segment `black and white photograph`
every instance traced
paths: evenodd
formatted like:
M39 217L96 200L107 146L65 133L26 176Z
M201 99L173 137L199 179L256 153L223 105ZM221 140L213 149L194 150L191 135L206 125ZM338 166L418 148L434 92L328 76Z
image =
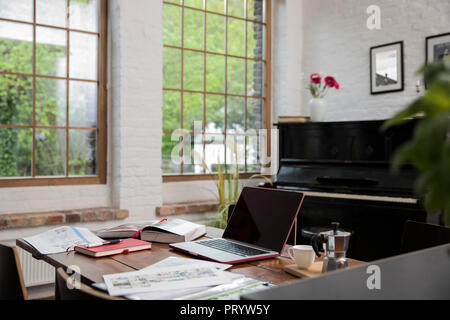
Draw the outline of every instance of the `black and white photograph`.
M395 43L374 47L371 48L371 93L374 94L401 91L403 90L403 42L399 42Z
M450 33L441 34L429 37L426 38L426 64L430 63L440 61L446 57L450 57Z

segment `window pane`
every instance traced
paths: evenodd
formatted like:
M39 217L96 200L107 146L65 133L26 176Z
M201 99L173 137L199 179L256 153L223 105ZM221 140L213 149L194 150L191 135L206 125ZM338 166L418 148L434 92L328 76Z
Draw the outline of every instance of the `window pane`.
M0 128L0 178L13 177L30 177L32 174L32 139L33 129L4 128Z
M171 5L163 5L163 43L166 45L171 45L181 47L181 25L182 21L181 16L182 9L180 7Z
M210 92L221 93L225 93L225 57L219 55L207 54L207 62L206 87L207 85L206 91Z
M229 18L228 21L228 54L238 56L245 57L245 21Z
M210 172L218 172L218 164L220 163L222 166L222 171L224 168L223 166L225 162L225 148L224 137L221 133L216 135L205 135L205 162Z
M70 126L75 127L97 127L97 109L98 101L97 90L98 86L97 83L78 81L70 81L69 96L69 100Z
M257 21L265 21L265 17L264 16L265 12L264 7L264 0L247 0L248 4L248 19L254 20Z
M225 17L213 14L207 14L207 51L221 53L225 53Z
M30 25L23 24L4 21L0 21L0 70L5 71L31 74L33 70L32 64L33 58L33 27Z
M225 13L225 0L206 0L207 11L222 13Z
M38 24L42 24L61 27L67 27L67 1L63 0L36 0L36 20Z
M67 31L42 27L37 27L36 32L36 70L37 74L65 77L67 76Z
M98 36L94 35L76 32L70 32L70 67L69 72L71 78L93 80L97 80L98 68Z
M31 22L33 21L33 0L0 0L0 17L3 18Z
M248 25L248 29L247 44L248 45L247 52L247 57L252 58L260 59L264 59L264 45L263 40L265 37L265 27L261 24L257 24L248 22L247 27Z
M204 169L202 163L204 158L203 145L203 135L200 134L196 135L191 135L189 140L185 140L185 143L183 145L183 150L184 154L183 159L183 172L186 174L200 174L204 173Z
M199 11L188 9L184 9L184 47L193 49L204 50L204 13Z
M227 132L234 133L241 133L245 132L245 98L237 97L228 97L227 112Z
M204 54L202 53L188 51L184 51L184 89L198 91L204 91Z
M235 170L235 166L239 164L239 171L245 171L245 136L233 135L226 135L226 158L227 168L228 172L232 172Z
M26 77L10 75L0 75L0 124L13 125L32 125L33 107L32 98L33 82L32 77Z
M189 7L200 8L198 9L203 9L203 0L184 0L184 5Z
M244 95L245 93L245 60L243 59L228 57L228 93Z
M162 149L162 170L164 174L181 174L181 157L180 159L180 163L174 162L171 160L172 150L179 145L179 140L175 138L175 141L172 141L172 134L163 134ZM181 149L180 146L176 151Z
M178 49L168 48L163 48L163 87L173 89L181 89L181 57L182 51Z
M206 133L224 133L225 121L225 97L221 95L206 95Z
M248 60L247 63L247 96L253 96L264 97L264 62Z
M89 31L94 32L98 32L99 2L99 0L85 0L81 1L77 0L70 0L70 28L75 29Z
M181 128L181 93L179 92L168 91L164 91L163 96L163 131L174 131Z
M67 84L66 80L36 78L36 121L37 125L48 126L66 126L66 122L67 104L66 99L67 95L66 88Z
M65 176L66 158L66 130L62 129L52 130L54 129L42 129L36 131L36 176Z
M228 0L228 15L239 17L242 17L242 19L245 15L245 1L241 0Z
M259 172L261 168L260 164L259 155L259 137L257 136L250 136L246 137L247 141L246 150L247 150L246 155L247 171L250 172Z
M69 176L74 176L97 175L97 131L93 130L70 130L69 135Z
M262 129L263 127L263 120L264 104L264 100L262 99L250 99L249 97L247 104L247 129L250 130L254 129L255 130Z
M184 112L183 120L184 124L183 125L183 129L193 132L199 133L203 131L203 94L189 93L184 93L184 102L183 106Z

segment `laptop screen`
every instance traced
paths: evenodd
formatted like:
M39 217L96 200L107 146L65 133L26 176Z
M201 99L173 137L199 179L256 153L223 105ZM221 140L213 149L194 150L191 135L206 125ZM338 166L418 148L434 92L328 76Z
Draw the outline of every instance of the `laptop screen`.
M261 247L280 253L283 248L303 199L303 193L271 189L245 187L243 190L222 238L235 240Z

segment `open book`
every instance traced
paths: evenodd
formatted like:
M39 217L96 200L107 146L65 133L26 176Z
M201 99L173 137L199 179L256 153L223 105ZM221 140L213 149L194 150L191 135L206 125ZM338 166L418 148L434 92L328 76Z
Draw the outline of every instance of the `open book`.
M131 223L108 229L97 231L97 236L106 239L128 238L135 237L145 241L153 242L166 243L187 242L198 238L206 234L206 226L179 219L164 219L145 223Z

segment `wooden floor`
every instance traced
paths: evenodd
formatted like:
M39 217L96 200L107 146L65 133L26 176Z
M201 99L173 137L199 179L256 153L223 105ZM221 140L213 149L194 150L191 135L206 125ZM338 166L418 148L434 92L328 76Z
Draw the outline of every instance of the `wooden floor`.
M54 282L52 284L30 287L27 288L28 296L29 300L54 300L55 286Z

